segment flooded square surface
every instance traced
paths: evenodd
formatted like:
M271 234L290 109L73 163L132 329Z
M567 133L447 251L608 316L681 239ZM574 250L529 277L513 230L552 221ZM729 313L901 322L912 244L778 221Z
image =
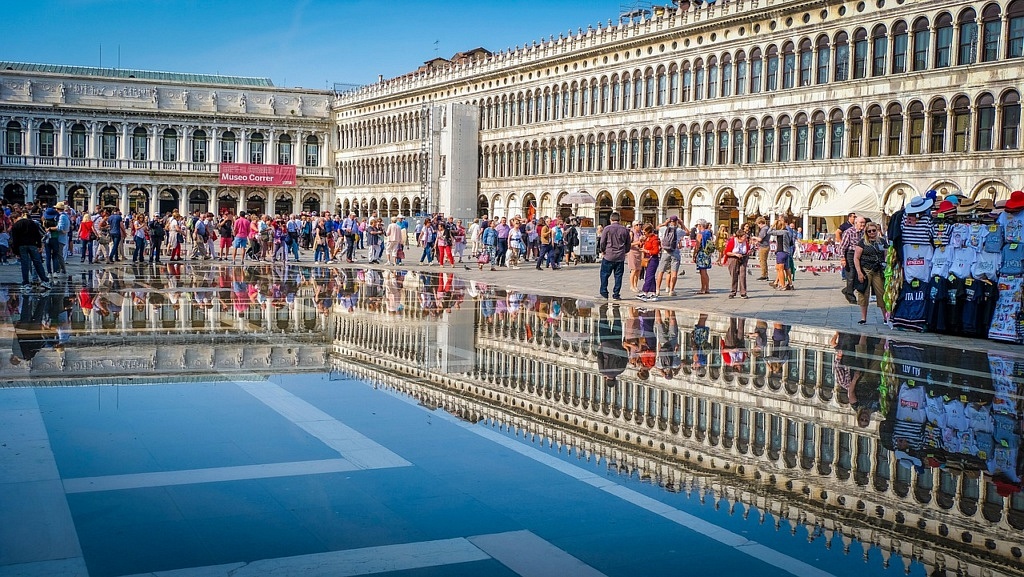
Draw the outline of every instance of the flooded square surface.
M335 268L181 267L107 269L44 294L0 293L0 576L15 575L550 575L934 575L1017 575L1024 571L1021 555L1020 385L1024 359L1011 352L938 347L899 333L884 338L639 304L610 304L512 291L446 274Z

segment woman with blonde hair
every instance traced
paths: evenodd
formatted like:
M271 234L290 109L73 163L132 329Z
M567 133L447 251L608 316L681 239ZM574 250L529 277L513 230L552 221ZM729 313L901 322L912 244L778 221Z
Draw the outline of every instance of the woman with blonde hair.
M630 270L630 287L633 292L639 292L642 267L642 247L645 237L639 222L632 224L630 232L632 239L629 252L627 254L627 264Z
M794 244L793 239L784 219L780 218L774 222L770 236L770 250L774 251L775 257L776 279L772 286L779 290L793 290L792 279L789 266Z

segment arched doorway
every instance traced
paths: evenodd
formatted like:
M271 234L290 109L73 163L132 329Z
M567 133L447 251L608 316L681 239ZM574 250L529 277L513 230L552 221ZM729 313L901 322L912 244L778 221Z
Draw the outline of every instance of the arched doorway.
M293 210L294 201L290 193L278 193L275 199L274 210L275 215L290 215Z
M374 217L381 216L378 211L378 203L376 198L371 198L369 202L369 216Z
M190 192L189 195L189 204L188 208L190 214L198 209L201 213L205 213L209 211L209 194L204 190L198 189Z
M613 200L610 193L607 191L602 191L597 195L596 211L597 220L600 225L608 225L610 221L610 216L613 211Z
M68 194L68 202L77 212L85 212L88 208L88 192L85 187L78 185L69 189Z
M321 209L321 205L320 198L314 194L308 194L303 200L302 207L302 211L308 213L319 213Z
M685 220L683 210L683 200L682 193L677 189L670 189L666 194L664 201L664 212L666 217L676 216L685 223Z
M357 216L362 217L367 217L369 214L369 204L367 200L363 199L358 207L358 211Z
M648 189L641 194L640 209L640 218L642 223L650 223L656 226L661 223L658 220L658 206L659 206L657 194L654 190Z
M739 224L739 219L738 200L734 193L731 189L727 189L720 193L720 199L717 207L716 228L726 227L726 230L733 231L737 229Z
M100 190L99 195L99 207L104 208L111 209L119 207L120 193L116 188L107 186Z
M522 203L522 213L526 219L532 220L537 217L538 202L536 196L532 193L528 193L524 195Z
M35 198L37 203L41 203L51 207L55 205L57 201L57 190L53 185L47 184L43 184L36 188Z
M160 215L164 215L176 209L179 209L179 194L176 190L168 188L161 191L158 196L158 211Z
M129 192L129 211L132 213L140 213L148 215L150 211L149 195L147 191L140 188L136 188Z
M256 214L260 215L264 213L266 201L265 197L262 193L256 192L251 192L246 198L246 209L247 214Z
M26 199L24 187L17 183L10 183L3 188L3 197L8 203L15 204L24 204Z
M404 216L409 213L400 212L399 202L397 198L392 198L390 202L390 212L392 216Z
M412 211L415 216L422 216L422 210L423 212L422 204L422 200L418 197L413 200L412 207Z
M403 198L401 202L401 215L407 217L412 215L411 208L411 204L408 198Z
M217 209L219 214L229 213L233 215L238 213L238 198L235 193L226 191L220 193L218 197Z
M477 200L477 209L476 213L478 218L481 218L489 214L489 204L488 200L486 196L480 195Z
M636 201L632 192L628 190L620 192L619 206L619 210L621 217L621 221L623 224L635 222L637 218L636 209Z

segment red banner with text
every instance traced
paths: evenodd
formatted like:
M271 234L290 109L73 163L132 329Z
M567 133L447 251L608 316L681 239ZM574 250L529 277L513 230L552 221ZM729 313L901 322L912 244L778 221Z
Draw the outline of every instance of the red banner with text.
M296 165L273 165L229 163L219 164L220 184L225 185L249 186L286 187L296 187Z

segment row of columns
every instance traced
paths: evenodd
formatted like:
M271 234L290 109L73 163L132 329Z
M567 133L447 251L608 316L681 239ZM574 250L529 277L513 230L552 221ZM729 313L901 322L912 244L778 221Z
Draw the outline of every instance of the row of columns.
M215 126L162 124L146 125L135 125L146 130L146 159L139 160L163 161L164 132L168 129L175 130L174 159L169 161L182 162L193 162L197 143L204 142L210 145L205 150L205 158L194 162L217 163L224 159L220 147L225 141L222 136L227 131L235 134L234 162L249 163L252 159L248 145L255 134L265 135L261 164L278 164L281 158L278 146L282 135L292 136L290 165L306 166L306 140L308 136L316 136L318 144L317 163L313 166L323 168L328 167L325 156L325 135L314 131L280 131L273 128L219 128ZM22 152L23 156L40 156L38 145L41 124L48 122L56 128L53 156L58 157L68 157L72 154L71 139L72 127L82 124L86 129L84 158L100 158L102 150L103 127L116 125L98 121L77 122L73 120L26 117L3 118L4 131L0 132L4 140L2 150L7 153L7 123L12 120L22 125L23 147ZM116 158L106 160L134 160L134 129L127 123L122 123L119 128ZM206 137L198 140L193 136L197 130L206 131Z

